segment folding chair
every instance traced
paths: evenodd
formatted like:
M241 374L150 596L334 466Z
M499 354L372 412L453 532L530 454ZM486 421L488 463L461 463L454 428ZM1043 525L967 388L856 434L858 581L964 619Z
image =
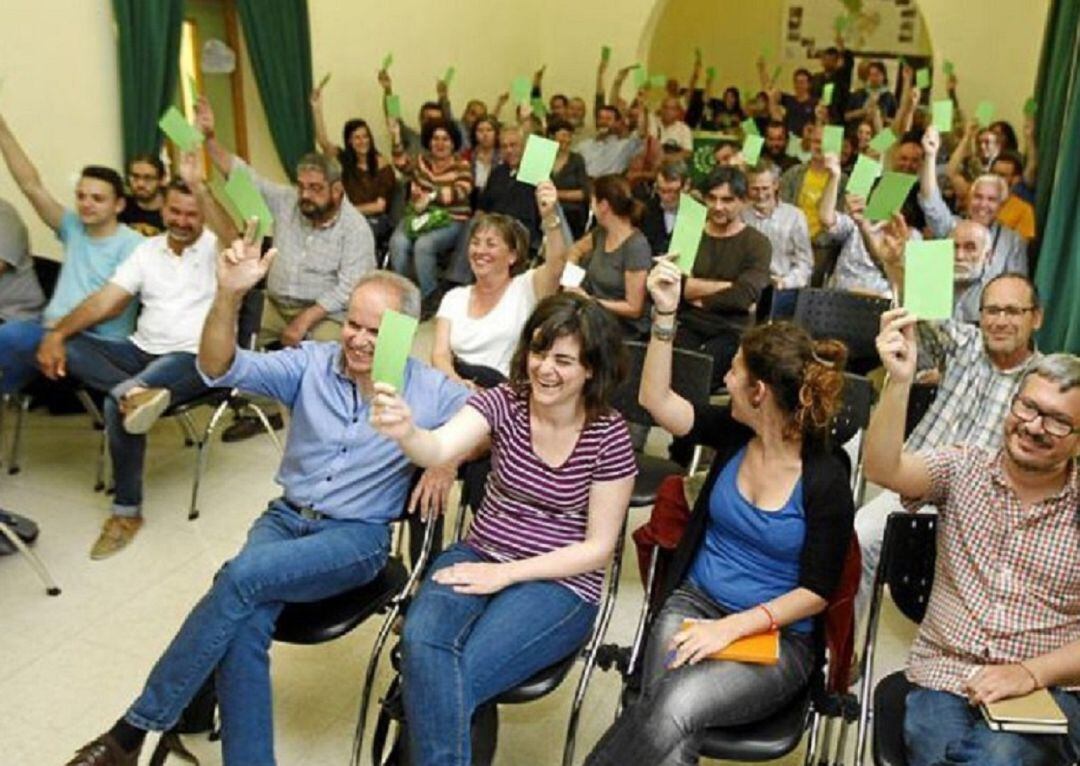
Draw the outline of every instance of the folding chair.
M873 691L873 709L870 705L875 647L882 601L886 584L894 602L901 613L914 623L920 623L925 615L933 583L936 558L937 514L892 513L888 518L870 605L868 623L862 652L863 662L860 696L861 701L856 749L856 766L863 766L869 723L873 724L873 761L878 766L906 766L907 761L902 729L907 694L911 687L902 671L891 674L879 681Z
M891 306L887 299L830 289L806 288L799 290L795 306L793 321L804 328L815 338L840 340L848 346L848 369L855 373L864 374L880 365L874 341L879 331L880 315Z
M61 591L42 561L29 547L36 539L40 529L32 520L14 513L0 510L0 540L6 541L12 548L23 556L45 586L47 595L54 596L60 595Z

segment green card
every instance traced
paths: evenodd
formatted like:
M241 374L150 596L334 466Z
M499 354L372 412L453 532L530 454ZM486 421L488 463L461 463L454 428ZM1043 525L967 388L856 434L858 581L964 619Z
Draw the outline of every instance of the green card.
M844 130L843 126L835 125L827 125L823 127L822 146L822 153L827 154L832 153L838 156L842 153Z
M518 181L535 186L541 182L549 180L559 147L557 142L532 133L527 139L524 152L516 176Z
M951 99L945 99L932 102L932 123L937 130L943 134L951 132L953 127L953 103Z
M684 274L690 274L696 259L705 224L707 213L706 207L688 195L684 193L680 195L680 200L674 228L669 247L669 252L678 253L677 263Z
M257 236L261 238L268 235L274 222L273 217L265 201L246 168L238 167L232 171L223 189L240 214L240 218L245 223L252 218L258 219L258 227Z
M803 149L800 137L795 135L790 135L785 152L789 156L804 161L810 154Z
M995 106L992 101L984 100L977 105L975 112L975 118L979 127L987 127L993 119L995 112Z
M648 73L644 66L639 64L633 69L634 83L635 88L639 90L647 86L649 79Z
M781 75L782 71L782 65L777 65L772 73L771 82L775 84L779 79Z
M1029 97L1025 102L1023 108L1023 114L1028 117L1032 117L1037 113L1038 107L1036 99L1033 97Z
M955 70L953 62L949 60L943 60L942 70L946 76L952 76Z
M905 244L904 264L903 306L921 320L945 320L951 317L953 309L954 287L954 265L955 253L953 239L910 241Z
M601 61L606 63L610 61L612 51L611 47L607 45L603 45L601 49Z
M385 111L388 118L400 119L402 114L400 96L396 94L388 94L385 98Z
M219 175L215 174L208 183L209 187L216 201L223 206L235 224L239 224L242 230L245 224L240 212L226 191L225 187L225 183Z
M902 207L910 190L917 181L917 176L889 171L883 174L882 179L875 189L868 202L865 211L865 217L869 220L874 222L887 220Z
M403 388L406 363L412 349L413 341L418 325L418 319L386 308L383 313L379 325L372 365L372 379L376 382L389 383L400 393Z
M710 66L706 68L706 73L707 79L711 80L715 79L716 75L716 66Z
M883 167L881 163L865 155L859 155L845 188L845 193L859 196L865 199L869 196L873 184L883 171Z
M751 118L747 118L739 124L745 136L754 135L760 135L760 134L755 121Z
M651 87L657 89L665 89L667 84L667 79L665 74L652 74L649 81Z
M820 103L826 106L830 106L832 103L834 92L834 83L826 83L823 87Z
M193 151L201 145L204 139L204 135L188 122L183 115L175 106L171 106L160 119L158 124L163 133L184 152Z
M324 88L331 78L331 72L327 72L321 79L316 86L316 90L320 90L320 91Z
M531 79L525 76L518 76L512 81L511 88L511 93L512 99L515 104L523 104L529 102L532 88Z
M747 134L744 139L741 151L744 160L747 165L753 166L758 163L764 143L764 138L756 134Z
M839 15L834 20L834 28L837 33L841 34L846 30L850 23L850 18L846 15Z
M542 98L538 97L532 97L530 103L533 113L538 117L542 119L546 117L548 113L547 108Z
M929 68L921 68L916 71L916 86L921 89L929 88L931 84L931 74Z
M445 86L449 87L453 80L456 73L456 70L454 66L449 66L446 71L443 77L443 82Z
M880 154L883 154L896 143L898 139L893 131L889 128L885 128L871 140L869 147Z
M393 62L393 52L388 52L384 57L382 61L381 68L384 71L389 69Z

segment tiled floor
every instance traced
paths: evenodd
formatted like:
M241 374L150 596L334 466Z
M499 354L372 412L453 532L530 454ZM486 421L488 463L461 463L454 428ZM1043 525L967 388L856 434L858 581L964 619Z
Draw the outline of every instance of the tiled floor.
M91 491L97 438L84 416L50 417L35 411L28 420L22 473L12 477L0 472L0 506L37 519L43 531L36 549L64 590L62 596L49 598L27 565L15 555L0 559L0 766L46 766L65 763L77 747L110 725L132 700L148 670L221 562L237 549L250 522L276 492L272 477L278 456L268 439L262 436L240 444L215 443L203 488L202 518L190 523L185 516L195 453L184 446L177 426L163 422L151 432L146 481L145 526L130 549L111 559L93 563L86 554L108 510L108 498ZM344 766L348 761L363 671L374 636L374 627L367 624L341 640L316 647L274 646L273 663L278 763ZM558 764L573 684L567 682L559 691L536 703L503 709L497 764ZM613 673L597 673L589 690L579 732L576 762L580 761L612 719L618 686ZM629 644L642 591L632 558L628 559L608 640ZM889 609L878 658L882 673L900 666L912 628ZM187 738L193 750L207 766L220 763L218 747L199 738ZM802 764L800 752L778 763ZM645 511L635 511L635 522L645 519Z

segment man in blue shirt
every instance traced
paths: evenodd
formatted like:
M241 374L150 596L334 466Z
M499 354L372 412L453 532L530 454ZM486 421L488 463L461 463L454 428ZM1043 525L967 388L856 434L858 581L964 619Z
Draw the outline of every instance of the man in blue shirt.
M35 354L46 327L50 327L108 281L117 267L142 240L141 235L116 220L125 205L123 183L119 174L107 167L85 166L76 187L76 211L66 209L45 187L37 170L16 140L4 119L0 115L0 152L14 180L45 224L54 230L64 245L65 256L57 284L41 320L7 321L0 328L0 393L10 393L20 390L36 373ZM122 314L89 328L94 332L107 337L123 339L132 331L138 306L133 302Z
M114 728L82 748L70 763L75 766L135 766L146 732L170 730L203 682L216 667L225 763L274 764L268 652L276 619L285 603L320 600L371 581L386 563L390 538L387 522L401 513L414 469L395 443L377 434L368 422L373 385L371 374L375 344L384 310L391 309L416 316L419 312L420 294L411 282L390 272L374 271L360 278L350 300L340 343L302 342L299 347L263 354L235 349L237 321L243 295L267 273L274 251L261 258L250 227L246 241L226 251L219 257L217 293L203 329L197 364L209 386L232 386L278 399L293 412L286 447L276 478L284 493L256 520L240 553L221 568L209 592L199 601L153 670L140 696ZM402 393L423 428L434 428L445 422L464 404L469 391L428 366L409 358ZM441 500L455 472L452 467L426 471L412 504Z

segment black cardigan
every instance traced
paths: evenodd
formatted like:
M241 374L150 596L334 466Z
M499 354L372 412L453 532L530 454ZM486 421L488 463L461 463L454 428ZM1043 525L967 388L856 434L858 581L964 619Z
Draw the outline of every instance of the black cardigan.
M839 583L853 530L854 504L849 483L847 466L841 457L819 442L805 440L802 452L803 470L802 474L806 533L800 560L799 585L826 599L831 597ZM694 443L715 448L716 454L707 477L666 573L661 603L683 582L705 534L709 519L709 499L718 476L728 462L753 436L753 431L732 418L729 408L710 405L695 406L693 427L687 437Z

